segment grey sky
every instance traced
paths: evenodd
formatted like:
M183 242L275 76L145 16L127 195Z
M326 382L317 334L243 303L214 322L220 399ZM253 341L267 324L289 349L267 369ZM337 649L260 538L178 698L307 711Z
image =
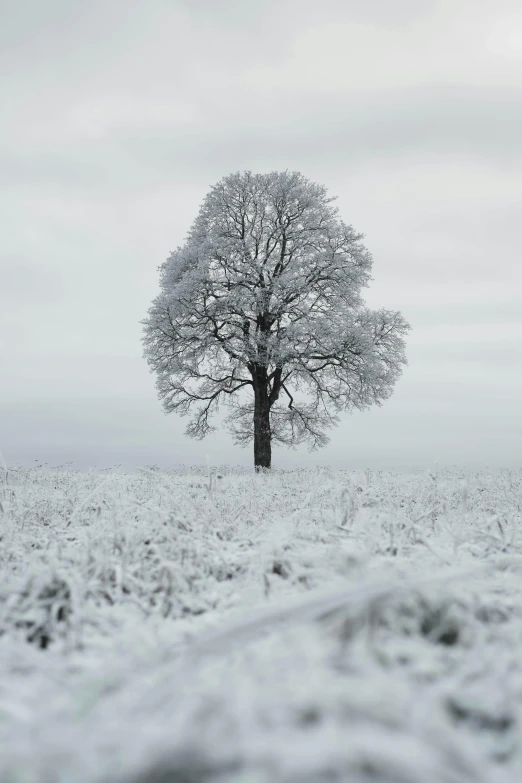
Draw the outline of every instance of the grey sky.
M72 460L78 465L201 463L208 453L212 461L251 464L251 451L236 448L223 431L200 443L183 437L186 420L163 415L141 352L139 323L157 290L157 266L184 237L210 184L234 170L296 169L338 195L342 217L366 235L365 243L374 256L374 281L366 296L370 305L400 309L413 327L408 340L409 365L392 398L380 409L344 417L327 448L310 455L304 450L275 450L276 466L324 464L348 468L426 466L434 461L465 466L521 466L522 327L520 237L522 154L522 8L517 0L321 0L283 0L259 3L230 0L96 0L89 2L0 0L0 206L2 242L0 246L0 446L8 462L30 464L36 459L56 464Z

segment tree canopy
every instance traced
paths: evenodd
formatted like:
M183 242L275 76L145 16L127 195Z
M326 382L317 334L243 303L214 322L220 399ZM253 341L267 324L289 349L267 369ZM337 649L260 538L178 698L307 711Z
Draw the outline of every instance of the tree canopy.
M301 173L284 171L266 174L236 173L226 177L211 188L186 239L160 267L160 290L144 322L144 353L149 366L156 373L158 393L166 412L193 414L186 433L200 439L213 429L211 418L223 402L228 408L226 423L240 445L254 440L255 467L271 467L271 442L293 445L306 441L312 449L327 444L326 430L337 423L340 411L362 410L388 399L405 363L404 336L409 327L399 312L367 309L360 292L370 281L372 258L352 227L344 223L325 188L309 181Z

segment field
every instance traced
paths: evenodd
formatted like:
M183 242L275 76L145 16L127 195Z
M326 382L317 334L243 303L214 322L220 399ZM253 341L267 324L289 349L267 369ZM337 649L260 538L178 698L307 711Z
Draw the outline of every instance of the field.
M522 781L522 471L468 473L450 470L404 474L304 471L258 474L214 468L208 473L191 469L88 472L42 467L7 471L0 484L0 775L2 783L317 783L457 783Z

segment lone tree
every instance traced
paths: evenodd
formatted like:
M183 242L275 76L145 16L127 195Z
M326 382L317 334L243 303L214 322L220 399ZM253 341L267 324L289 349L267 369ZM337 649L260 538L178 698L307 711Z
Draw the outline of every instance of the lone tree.
M213 429L209 419L224 401L230 412L225 420L239 445L253 440L255 469L270 468L272 441L292 445L307 441L312 449L328 443L324 430L337 423L340 410L364 409L389 397L406 361L403 336L409 327L398 312L367 309L361 297L361 289L369 283L372 259L352 227L342 222L325 188L309 181L301 173L284 171L267 174L237 173L224 178L209 191L184 245L173 252L161 266L161 289L144 322L144 356L157 377L157 390L166 412L194 413L186 434L200 439Z

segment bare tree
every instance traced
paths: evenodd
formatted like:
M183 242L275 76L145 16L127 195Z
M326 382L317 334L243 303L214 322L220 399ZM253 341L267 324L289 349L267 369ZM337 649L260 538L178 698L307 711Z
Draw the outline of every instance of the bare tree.
M337 423L340 410L364 409L389 397L405 362L403 336L409 327L398 312L366 309L360 291L370 281L371 257L352 227L342 222L325 189L295 172L262 174L237 173L224 178L210 190L184 243L161 266L161 289L144 322L144 355L157 377L157 390L166 412L194 413L186 434L200 439L213 429L209 419L223 401L230 408L226 423L240 445L254 440L255 469L270 468L272 441L290 445L306 442L313 448L326 444L325 429Z

